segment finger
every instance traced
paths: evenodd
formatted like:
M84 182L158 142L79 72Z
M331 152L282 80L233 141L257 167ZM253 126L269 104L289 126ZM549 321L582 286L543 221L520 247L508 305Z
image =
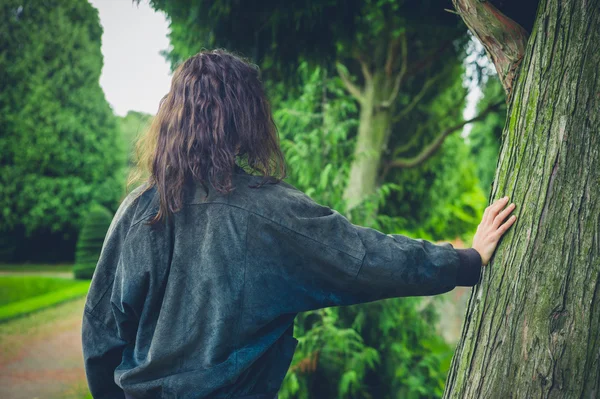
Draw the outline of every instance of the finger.
M516 216L514 215L512 215L505 223L500 226L496 232L496 233L498 237L503 235L508 229L509 228L513 225L516 220Z
M482 223L480 224L485 224L487 222L489 210L489 206L485 208L482 218Z
M505 206L508 201L508 197L505 197L498 200L493 204L490 206L490 210L488 213L488 219L493 220L501 209Z
M503 210L494 218L493 223L493 227L498 227L508 216L515 208L515 204L513 203L512 203Z

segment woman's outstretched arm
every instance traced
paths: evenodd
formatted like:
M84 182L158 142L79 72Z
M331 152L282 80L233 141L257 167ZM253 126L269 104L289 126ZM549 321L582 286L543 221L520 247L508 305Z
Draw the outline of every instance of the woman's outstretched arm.
M342 215L331 209L317 204L303 196L296 196L295 206L301 208L301 212L290 212L275 221L255 216L251 217L252 233L248 241L249 269L246 274L248 288L264 293L255 297L253 306L264 308L275 302L282 312L300 312L324 307L350 305L395 297L436 295L447 292L458 286L473 286L479 282L482 265L487 264L501 236L515 220L510 218L505 224L498 224L513 208L500 212L506 201L497 201L487 209L474 241L474 248L456 249L449 243L435 244L423 239L415 239L399 234L385 234L375 229L355 225ZM269 283L275 278L281 283L278 287Z

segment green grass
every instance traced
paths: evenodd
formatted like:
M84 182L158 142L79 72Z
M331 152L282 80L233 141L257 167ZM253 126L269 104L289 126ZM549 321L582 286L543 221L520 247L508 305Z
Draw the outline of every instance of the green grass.
M73 281L65 278L29 276L0 276L0 307L27 299L67 288L73 285Z
M81 297L87 295L91 281L78 281L66 279L48 277L28 276L0 276L0 322L31 313L38 310L50 307L69 300Z
M0 264L0 272L62 272L72 272L73 264Z

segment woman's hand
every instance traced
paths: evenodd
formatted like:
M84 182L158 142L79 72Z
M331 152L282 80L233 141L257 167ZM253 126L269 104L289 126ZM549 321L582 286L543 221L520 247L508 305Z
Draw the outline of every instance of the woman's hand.
M478 226L476 233L473 239L473 243L472 247L478 251L482 259L482 263L484 266L488 264L492 256L501 237L516 220L516 216L512 215L505 223L504 221L515 208L514 202L504 208L508 202L508 197L504 197L496 201L486 208L481 222Z

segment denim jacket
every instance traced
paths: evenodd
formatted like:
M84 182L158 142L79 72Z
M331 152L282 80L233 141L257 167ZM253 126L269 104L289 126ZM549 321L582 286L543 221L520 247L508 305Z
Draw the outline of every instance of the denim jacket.
M152 226L146 223L158 212L158 199L155 187L144 192L145 186L138 187L122 202L108 230L86 300L82 328L83 356L89 387L94 398L231 398L260 393L276 394L289 367L298 342L292 335L294 317L300 312L327 307L351 305L395 297L434 295L444 293L458 286L473 286L480 280L481 258L475 249L456 249L449 243L435 244L425 240L390 234L352 224L338 212L315 202L305 194L284 181L254 189L247 186L260 182L261 177L251 175L236 167L233 192L224 196L209 186L207 191L200 185L188 188L184 195L184 205L166 225Z

